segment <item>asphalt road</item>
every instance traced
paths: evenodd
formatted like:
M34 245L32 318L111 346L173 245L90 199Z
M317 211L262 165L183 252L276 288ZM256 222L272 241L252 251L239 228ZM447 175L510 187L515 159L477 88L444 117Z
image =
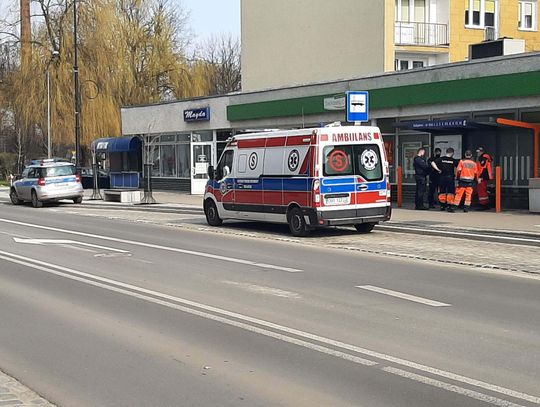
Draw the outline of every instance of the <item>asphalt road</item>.
M0 368L60 406L483 406L540 406L540 278L486 271L278 242L72 215L60 212L2 205L0 215Z

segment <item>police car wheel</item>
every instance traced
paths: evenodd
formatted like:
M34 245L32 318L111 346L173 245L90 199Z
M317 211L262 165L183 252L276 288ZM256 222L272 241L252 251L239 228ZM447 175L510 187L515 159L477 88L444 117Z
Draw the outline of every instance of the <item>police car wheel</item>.
M83 198L82 197L78 197L73 199L74 204L81 204L83 200Z
M374 229L375 225L375 223L362 223L360 224L356 224L354 225L356 229L359 233L369 233Z
M306 237L309 233L303 214L300 208L296 207L290 210L288 217L288 222L290 231L293 236L298 237Z
M15 189L12 189L10 193L10 199L13 205L18 205L22 204L23 201L19 199L17 193Z
M204 209L205 214L207 221L207 223L211 226L221 226L223 222L219 215L217 208L215 204L212 200L208 200L205 202Z
M43 206L43 202L39 200L35 191L32 191L31 195L31 199L32 205L34 208L40 208Z

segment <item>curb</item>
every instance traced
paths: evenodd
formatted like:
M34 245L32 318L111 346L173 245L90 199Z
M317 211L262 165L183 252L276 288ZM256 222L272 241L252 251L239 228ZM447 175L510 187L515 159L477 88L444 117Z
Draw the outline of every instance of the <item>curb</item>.
M377 229L385 231L420 235L431 236L456 238L496 243L517 244L517 245L536 246L540 247L540 234L528 232L496 230L474 229L457 228L454 230L449 230L437 231L414 226L396 224L391 225L387 224L378 224Z

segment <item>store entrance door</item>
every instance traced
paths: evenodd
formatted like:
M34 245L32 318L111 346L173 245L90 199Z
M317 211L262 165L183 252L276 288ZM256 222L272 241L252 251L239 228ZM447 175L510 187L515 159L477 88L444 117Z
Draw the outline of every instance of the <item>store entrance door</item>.
M191 174L191 194L196 195L200 195L204 194L205 188L208 178L207 172L209 165L213 165L214 149L213 143L209 142L205 143L201 141L196 143L192 143L191 166L192 169Z

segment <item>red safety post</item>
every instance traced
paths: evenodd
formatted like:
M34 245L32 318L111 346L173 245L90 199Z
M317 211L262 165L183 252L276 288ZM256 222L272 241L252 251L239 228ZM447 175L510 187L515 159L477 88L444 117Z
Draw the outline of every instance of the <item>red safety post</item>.
M397 205L400 209L401 208L403 204L403 170L401 166L397 166Z
M501 204L501 167L497 165L495 173L496 193L496 212L499 213L502 211Z

